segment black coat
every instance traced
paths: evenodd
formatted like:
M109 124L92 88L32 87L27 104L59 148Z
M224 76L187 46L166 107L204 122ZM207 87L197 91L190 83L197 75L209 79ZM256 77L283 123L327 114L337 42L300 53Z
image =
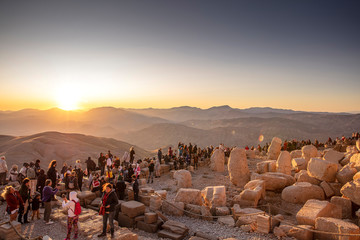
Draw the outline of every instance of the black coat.
M111 212L115 211L115 208L118 204L118 198L115 192L116 191L111 191L107 199L104 207L105 207L105 212ZM103 199L106 193L104 193L102 197L102 199ZM107 206L110 205L109 209L108 207L107 209L106 206Z

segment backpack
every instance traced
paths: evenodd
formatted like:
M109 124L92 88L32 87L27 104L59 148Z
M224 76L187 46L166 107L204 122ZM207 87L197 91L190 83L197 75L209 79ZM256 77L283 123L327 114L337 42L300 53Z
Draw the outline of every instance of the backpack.
M77 216L81 214L82 209L81 208L80 202L78 202L80 201L76 202L73 200L72 200L75 204L75 209L73 210L71 209L76 216L77 214Z

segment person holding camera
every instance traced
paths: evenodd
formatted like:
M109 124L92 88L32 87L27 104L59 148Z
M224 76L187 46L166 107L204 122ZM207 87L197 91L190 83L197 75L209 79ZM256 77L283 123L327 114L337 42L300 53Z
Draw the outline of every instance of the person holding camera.
M58 191L57 187L53 188L51 187L52 185L53 184L51 179L47 179L45 182L45 186L43 190L43 194L42 201L44 204L45 209L44 214L44 219L46 224L52 224L55 222L50 221L51 209L51 200L55 195ZM55 184L56 186L56 183Z

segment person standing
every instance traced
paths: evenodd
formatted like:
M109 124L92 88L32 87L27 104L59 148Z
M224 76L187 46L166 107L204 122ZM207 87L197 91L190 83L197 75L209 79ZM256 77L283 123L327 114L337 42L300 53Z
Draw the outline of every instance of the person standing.
M152 159L148 167L149 171L149 174L147 182L148 184L150 181L151 178L151 183L153 183L154 173L154 169L155 165L153 160Z
M115 214L115 208L118 203L118 199L116 194L111 184L110 183L106 183L103 187L103 191L104 191L102 198L102 207L101 205L99 214L104 216L103 217L103 230L101 234L97 237L102 237L106 236L107 222L109 219L110 230L111 234L111 238L114 238L114 222L113 222Z
M56 160L52 160L49 165L49 167L47 173L47 178L51 180L52 186L52 188L55 188L57 179L57 175L56 168L57 164Z
M135 154L134 147L132 146L129 151L130 151L130 164L133 164L134 159L135 155L134 157Z
M51 211L51 200L54 195L58 192L58 189L56 188L52 188L52 181L51 179L47 179L45 183L46 186L44 187L43 192L43 196L42 201L44 204L45 209L44 214L44 219L46 224L51 224L55 222L50 221Z
M8 169L5 156L1 156L0 159L0 183L1 185L5 185L6 181L6 177L8 170Z
M31 179L30 180L30 188L31 192L30 195L33 196L35 192L36 188L37 181L36 176L35 164L34 162L30 162L30 165L27 171L27 178Z
M98 159L98 167L100 168L101 172L101 176L103 176L105 171L105 165L106 159L104 155L103 157L103 153L100 153L100 157Z
M23 204L23 201L18 191L17 191L11 186L6 186L2 194L0 195L6 200L7 204L7 212L10 216L10 221L16 221L19 209Z
M160 160L158 160L160 159L156 160L155 167L155 178L159 178L160 176L160 171L161 167L160 164Z
M139 188L139 184L137 179L135 175L132 176L133 181L133 185L134 199L136 201L140 201L138 200Z
M74 239L77 239L78 237L78 226L79 214L78 216L75 210L76 206L76 203L80 202L79 201L78 197L77 199L77 194L75 191L71 191L69 195L69 201L64 195L62 205L63 208L68 210L67 227L67 235L65 239L63 240L70 240L72 228L74 227Z
M161 163L162 155L162 150L163 149L159 148L157 153L159 162Z
M9 178L10 182L14 182L18 181L18 166L14 164L13 166L12 164L12 167L10 171L10 175Z
M26 224L27 223L29 223L28 219L28 215L30 208L31 199L30 194L30 180L29 178L25 178L23 181L20 189L19 192L24 204L20 206L18 220L18 222ZM22 222L22 218L24 215L24 219Z

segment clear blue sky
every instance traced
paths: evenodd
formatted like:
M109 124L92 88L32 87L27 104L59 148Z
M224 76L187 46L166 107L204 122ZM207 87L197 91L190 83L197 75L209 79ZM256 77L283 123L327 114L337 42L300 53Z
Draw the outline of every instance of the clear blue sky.
M31 108L49 108L68 104L83 108L105 106L146 108L144 107L171 107L185 105L207 108L216 105L228 105L241 108L260 107L290 108L296 110L325 111L359 111L360 69L360 1L208 1L90 1L21 1L0 1L0 80L2 91L0 98L0 110Z

